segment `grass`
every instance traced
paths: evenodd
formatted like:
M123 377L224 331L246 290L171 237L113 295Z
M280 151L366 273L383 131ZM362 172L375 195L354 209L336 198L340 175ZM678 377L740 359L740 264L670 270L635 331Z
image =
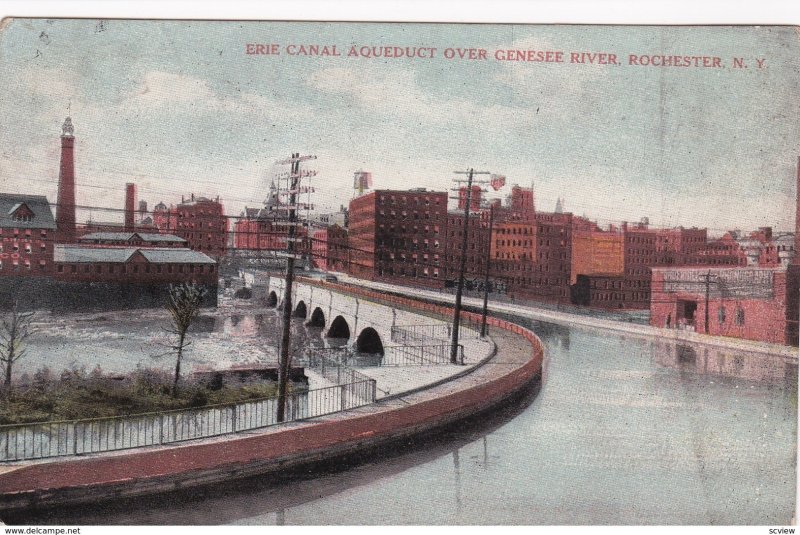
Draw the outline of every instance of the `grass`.
M277 382L266 381L225 384L221 381L201 382L183 379L179 383L178 396L174 398L170 395L173 376L166 371L150 369L138 369L129 375L123 376L105 374L98 368L89 373L82 369L66 370L57 379L48 368L44 368L37 371L32 380L23 378L20 384L0 396L0 424L10 424L109 417L243 402L277 395Z

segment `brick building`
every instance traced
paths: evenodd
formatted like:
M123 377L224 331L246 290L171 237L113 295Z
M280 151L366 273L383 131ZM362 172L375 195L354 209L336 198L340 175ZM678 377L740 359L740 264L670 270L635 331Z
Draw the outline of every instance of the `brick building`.
M684 329L707 334L740 338L780 344L798 344L792 324L792 307L789 303L797 292L797 284L787 284L788 268L728 267L653 267L652 272L652 297L650 307L650 324L657 327Z
M205 197L195 197L193 193L189 199L185 199L176 207L177 217L177 226L174 233L187 240L189 247L193 250L203 252L215 258L223 257L227 249L227 240L229 227L228 220L225 216L223 207L218 198L213 200Z
M77 228L75 221L74 140L72 122L68 117L62 127L59 181L59 198L55 219L46 197L31 195L0 194L0 308L16 300L24 301L26 307L48 307L60 310L127 307L136 306L163 306L169 284L193 281L208 287L205 305L216 305L218 276L216 261L206 254L188 249L186 239L161 233L119 232L133 223L135 188L131 183L126 186L125 223L107 225L109 232L90 232L91 228ZM34 283L28 282L33 276L40 276ZM221 214L221 208L211 214Z
M1 193L0 198L0 276L12 277L51 276L53 268L53 243L56 238L56 225L50 205L45 196Z
M289 226L287 219L288 212L282 208L278 189L273 180L270 186L268 195L263 208L246 208L234 224L234 247L240 250L282 252L286 251ZM295 232L295 249L299 254L308 255L312 253L312 240L310 239L308 227L296 225Z
M536 227L536 246L535 264L528 284L520 289L519 292L523 297L553 302L568 302L570 298L570 287L572 256L572 237L573 215L569 213L536 213L535 217Z
M331 226L316 230L312 235L311 244L312 258L317 267L324 271L347 271L349 260L349 254L347 230L338 225L331 225Z
M615 229L604 231L597 228L582 228L578 226L573 226L572 249L571 283L575 284L579 275L601 275L620 276L624 274L625 267L624 258L624 235Z
M74 282L104 282L142 284L156 284L190 282L217 287L217 264L214 259L203 253L184 248L124 247L101 247L78 244L73 245L59 244L54 247L55 276L59 280Z
M482 285L485 279L487 255L491 254L491 243L488 228L488 220L480 213L470 214L467 224L468 238L466 251L465 274L466 285L468 289L476 288ZM447 213L446 235L444 242L444 275L447 281L445 286L455 286L459 278L465 227L463 211L456 211Z
M233 243L236 250L258 251L285 252L287 248L288 231L289 227L285 219L277 217L276 213L263 209L246 208L240 217L234 222ZM310 255L312 246L307 227L297 225L295 229L295 251L302 255Z
M350 250L349 274L357 277L400 284L443 288L445 279L444 270L444 261L447 219L447 193L435 192L420 188L407 191L377 190L353 199L350 203L349 213L348 243Z
M470 200L470 212L478 212L481 207L482 188L478 185L474 185L469 196ZM467 186L461 186L458 191L458 210L463 211L467 203Z

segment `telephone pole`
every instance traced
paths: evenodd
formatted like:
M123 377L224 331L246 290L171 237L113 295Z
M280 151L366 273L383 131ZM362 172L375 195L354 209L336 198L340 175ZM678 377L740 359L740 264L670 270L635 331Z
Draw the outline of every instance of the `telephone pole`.
M300 183L303 178L316 176L316 171L300 171L300 162L317 158L314 156L302 156L298 153L293 153L288 159L277 161L278 165L290 165L290 171L285 177L289 186L284 193L288 195L288 201L282 208L287 210L287 244L286 251L287 267L286 272L282 316L282 333L280 349L278 377L278 403L276 419L279 423L285 420L286 401L290 368L290 350L292 299L291 300L296 254L296 229L298 225L297 210L304 208L309 209L310 205L301 205L297 200L298 194L306 191L310 193L311 189L301 187Z
M710 290L711 280L713 276L710 270L705 274L700 276L704 279L705 289L705 310L704 321L705 319L704 330L707 335L709 332L709 312Z
M455 174L466 174L468 177L466 181L466 200L464 208L463 229L463 235L459 271L459 275L455 300L452 333L450 363L455 364L458 362L458 348L461 306L466 264L467 247L468 243L469 214L472 194L473 177L477 174L491 174L486 171L476 171L471 167L467 172L456 171ZM463 180L456 180L457 183L464 182Z
M487 246L485 269L484 292L481 327L481 338L485 338L486 334L489 286L490 282L489 279L491 259L492 239L494 212L494 206L491 204L489 212L488 238L489 242Z

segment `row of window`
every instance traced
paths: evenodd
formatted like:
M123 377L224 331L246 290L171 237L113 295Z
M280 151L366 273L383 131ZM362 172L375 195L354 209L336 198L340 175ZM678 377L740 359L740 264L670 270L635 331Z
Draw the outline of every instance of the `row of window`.
M19 236L20 232L20 228L4 228L0 227L0 236L7 235L12 235L15 237ZM45 238L47 237L48 231L46 230L39 229L38 233L40 237ZM32 229L24 229L24 235L29 239L33 234Z
M410 197L406 195L389 195L387 200L387 196L378 196L378 206L387 203L395 206L398 202L408 204L410 200L413 204L429 206L432 200L430 196L419 196L415 195ZM434 196L433 201L434 205L441 205L441 196Z
M31 270L31 261L27 259L21 261L18 259L13 259L11 263L5 262L0 258L0 271L9 269L15 271L19 271L22 269ZM46 261L40 259L38 266L40 270L46 270Z
M418 234L420 231L420 227L415 226L411 227L407 226L397 226L396 228L394 224L388 226L389 232L390 234L401 233L409 233ZM435 225L431 226L426 224L423 228L425 233L429 233L432 231L434 235L438 235L440 231L440 225ZM378 226L382 230L386 230L386 225L382 223Z
M79 272L100 274L104 272L109 274L146 273L154 273L158 274L165 273L207 273L211 274L215 272L215 266L211 265L177 264L147 264L143 265L141 271L138 264L129 265L125 264L83 264L80 270L78 264L57 264L57 273L77 273Z
M18 252L20 249L20 243L14 242L8 249L13 252ZM24 253L32 253L32 243L24 243ZM40 242L40 251L44 252L47 248L46 244ZM6 248L4 244L0 241L0 252L4 252Z

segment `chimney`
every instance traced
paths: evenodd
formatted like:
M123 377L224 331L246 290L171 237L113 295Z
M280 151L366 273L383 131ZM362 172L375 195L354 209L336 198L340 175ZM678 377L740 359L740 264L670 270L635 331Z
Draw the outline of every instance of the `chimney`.
M124 228L125 232L134 232L135 228L134 220L136 199L136 188L134 183L127 183L126 186L125 211L124 220Z
M74 154L74 131L71 118L67 117L62 125L61 144L61 152L59 177L56 212L57 242L62 243L74 243L76 238L75 189Z

